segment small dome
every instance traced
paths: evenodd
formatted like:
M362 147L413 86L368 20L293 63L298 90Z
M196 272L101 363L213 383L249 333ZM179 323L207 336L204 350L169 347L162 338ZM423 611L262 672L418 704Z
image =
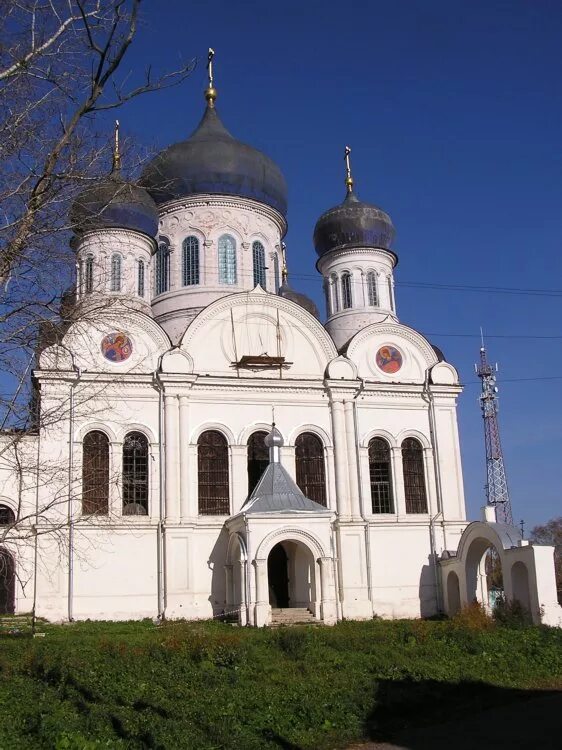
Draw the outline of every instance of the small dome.
M193 134L186 140L170 146L152 160L143 171L142 182L158 204L201 193L234 195L252 199L269 205L285 216L287 211L287 188L285 180L278 166L263 153L237 140L226 130L213 106L208 106L199 125Z
M326 211L318 220L315 227L313 240L317 255L322 256L335 248L342 249L357 247L374 247L390 250L395 231L390 217L378 207L359 201L353 192L349 192L343 203Z
M266 435L264 439L264 443L267 448L278 447L283 447L284 443L284 440L279 430L273 425L271 431Z
M146 190L123 179L119 171L115 169L109 177L83 191L75 200L70 211L70 219L74 231L78 234L93 230L119 228L141 232L154 238L158 229L158 211L155 203Z
M306 310L317 319L320 320L320 315L317 307L313 300L306 295L290 288L288 284L283 284L279 289L278 295L297 304Z

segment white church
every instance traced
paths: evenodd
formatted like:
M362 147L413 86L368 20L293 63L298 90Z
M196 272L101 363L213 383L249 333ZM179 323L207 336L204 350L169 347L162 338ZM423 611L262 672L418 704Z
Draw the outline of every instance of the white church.
M39 417L35 428L16 442L11 434L0 435L0 612L33 613L51 620L225 617L255 627L292 620L332 624L342 619L417 617L452 612L475 598L487 601L482 556L491 543L502 556L506 596L518 598L539 618L555 623L558 616L551 548L537 548L523 541L519 530L497 524L489 507L487 520L470 524L466 518L456 407L461 388L457 371L423 335L399 321L394 285L394 228L388 213L356 196L347 152L345 199L318 218L314 231L317 266L325 290L327 318L323 324L313 301L289 287L285 247L287 188L281 171L267 156L232 136L219 118L211 71L203 118L189 139L166 148L146 166L139 186L124 179L117 147L111 176L80 194L71 211L77 271L76 294L54 338L40 351L33 377Z

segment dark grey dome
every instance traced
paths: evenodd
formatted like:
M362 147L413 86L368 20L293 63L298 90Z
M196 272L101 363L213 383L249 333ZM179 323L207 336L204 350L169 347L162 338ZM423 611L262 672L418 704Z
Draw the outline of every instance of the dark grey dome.
M167 148L150 162L143 172L142 183L158 204L191 195L205 193L234 195L249 198L269 205L285 216L287 211L287 186L281 171L271 159L259 151L235 139L224 127L214 107L208 106L199 125L190 138Z
M307 295L298 292L290 288L287 283L280 287L278 294L282 297L291 301L299 305L306 310L317 319L320 320L320 315L317 307L313 301Z
M353 192L349 192L343 203L326 211L318 220L315 227L313 240L317 255L322 256L335 248L344 249L354 247L375 247L390 250L395 232L391 219L385 212L375 206L359 201Z
M118 170L114 170L108 178L84 190L74 202L70 212L70 218L74 231L78 234L95 229L116 228L128 229L146 234L154 238L158 229L158 211L154 201L145 189L124 180Z

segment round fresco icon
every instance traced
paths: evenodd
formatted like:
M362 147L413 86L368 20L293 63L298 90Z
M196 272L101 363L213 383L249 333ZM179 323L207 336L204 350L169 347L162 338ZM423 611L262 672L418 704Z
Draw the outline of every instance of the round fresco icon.
M383 346L378 351L376 355L376 364L382 371L388 374L393 374L399 371L402 366L403 361L402 356L399 350L392 346Z
M130 356L132 352L132 343L129 337L124 332L116 332L106 335L101 343L101 350L105 358L112 362L121 362L127 360Z

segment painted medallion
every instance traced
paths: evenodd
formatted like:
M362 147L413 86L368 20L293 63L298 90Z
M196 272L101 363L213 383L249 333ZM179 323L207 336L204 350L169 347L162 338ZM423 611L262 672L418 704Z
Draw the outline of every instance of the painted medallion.
M105 358L112 362L121 362L127 360L131 355L133 346L129 337L124 332L115 332L105 336L101 343L101 349Z
M378 351L376 355L376 363L379 369L388 374L393 374L399 371L402 366L403 361L402 356L399 350L392 346L383 346Z

